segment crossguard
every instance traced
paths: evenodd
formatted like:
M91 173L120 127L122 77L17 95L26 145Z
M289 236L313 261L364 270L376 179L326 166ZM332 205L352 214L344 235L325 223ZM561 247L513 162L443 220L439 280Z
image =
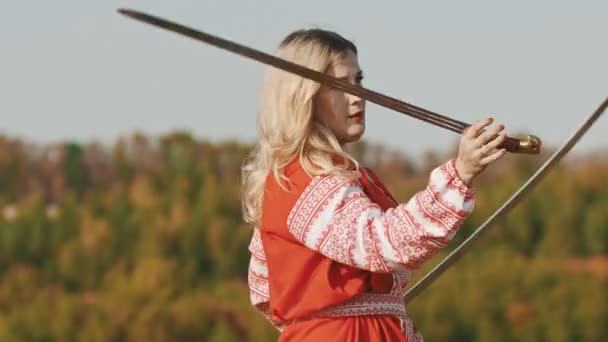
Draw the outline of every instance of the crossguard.
M533 135L528 135L526 138L521 140L516 138L508 137L507 138L504 143L499 146L499 148L505 148L509 152L513 153L528 154L539 154L542 144L541 139Z

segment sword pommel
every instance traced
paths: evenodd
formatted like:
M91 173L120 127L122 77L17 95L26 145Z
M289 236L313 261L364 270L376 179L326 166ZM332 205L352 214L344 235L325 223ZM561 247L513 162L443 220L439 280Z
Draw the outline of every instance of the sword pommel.
M541 149L542 144L541 139L536 136L532 135L528 135L525 139L519 139L508 137L505 141L499 148L505 148L509 152L513 153L526 154L539 154Z

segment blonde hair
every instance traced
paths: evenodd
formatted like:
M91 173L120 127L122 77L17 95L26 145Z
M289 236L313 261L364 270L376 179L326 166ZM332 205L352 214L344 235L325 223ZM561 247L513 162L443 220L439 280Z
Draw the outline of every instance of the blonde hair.
M265 76L260 96L258 116L258 143L243 164L241 198L244 219L255 226L260 224L265 183L271 171L281 188L287 191L282 181L289 183L289 179L283 174L282 169L296 157L305 171L311 176L331 174L350 179L359 177L359 163L345 152L332 131L314 120L314 102L320 87L319 83L270 67ZM334 32L318 29L296 30L283 40L276 51L276 56L320 72L326 72L329 67L344 57L349 50L358 53L355 45Z

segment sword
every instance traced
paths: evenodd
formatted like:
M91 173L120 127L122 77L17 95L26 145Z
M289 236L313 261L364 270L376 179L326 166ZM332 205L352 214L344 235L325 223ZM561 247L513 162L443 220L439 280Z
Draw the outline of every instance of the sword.
M119 9L118 12L129 17L191 38L257 61L337 89L401 113L457 133L462 133L470 124L442 115L360 86L356 86L349 83L303 66L228 40L181 25L171 21L130 9ZM539 154L542 143L538 137L529 134L523 140L509 137L497 148L504 148L511 153L534 154Z
M562 145L521 187L463 242L403 295L405 305L412 300L466 253L479 238L488 231L491 226L498 220L509 213L511 209L537 185L546 175L574 146L589 129L606 110L608 106L608 97L606 97L593 113L591 113Z

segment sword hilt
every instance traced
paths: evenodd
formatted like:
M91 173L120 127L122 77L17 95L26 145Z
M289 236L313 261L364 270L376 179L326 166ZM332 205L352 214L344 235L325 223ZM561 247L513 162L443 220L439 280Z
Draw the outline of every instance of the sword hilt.
M499 144L498 148L505 148L509 152L513 153L528 154L539 154L542 145L542 141L537 136L529 135L525 138L520 140L515 138L509 137L500 145Z

